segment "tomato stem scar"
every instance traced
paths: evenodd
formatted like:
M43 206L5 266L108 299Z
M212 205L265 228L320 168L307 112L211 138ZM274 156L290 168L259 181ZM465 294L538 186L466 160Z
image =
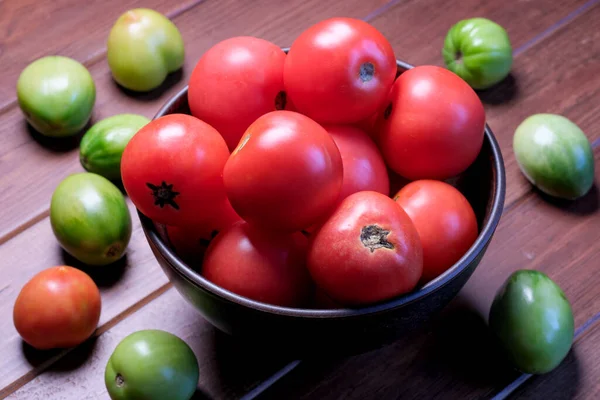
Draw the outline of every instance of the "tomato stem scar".
M371 62L368 62L361 64L359 74L360 78L363 82L367 82L373 79L375 71L375 67Z
M369 249L373 253L377 249L381 248L394 249L394 245L387 240L387 237L391 232L382 228L376 225L365 225L361 230L360 239L363 245Z
M121 387L124 386L125 382L125 381L122 375L121 374L117 374L115 378L115 380L117 387Z

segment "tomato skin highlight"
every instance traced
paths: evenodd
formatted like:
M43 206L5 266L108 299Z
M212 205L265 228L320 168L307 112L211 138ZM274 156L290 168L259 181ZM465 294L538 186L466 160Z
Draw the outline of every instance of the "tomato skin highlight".
M280 306L297 307L305 305L312 297L313 284L306 268L306 254L309 240L301 233L295 232L286 234L258 229L246 222L237 222L215 237L206 252L201 274L208 280L239 295L258 301Z
M142 213L156 222L167 225L188 225L201 222L214 213L216 209L225 199L222 171L229 154L225 141L213 127L192 116L181 114L170 114L152 121L135 134L125 148L121 162L121 171L124 188L134 204Z
M388 167L409 180L426 179L434 179L443 180L457 175L465 171L475 160L481 149L484 137L485 113L482 103L472 88L455 74L441 67L425 65L416 67L405 72L398 77L391 90L384 110L377 124L378 132L374 135Z
M13 308L13 320L16 330L25 342L39 350L47 350L57 348L69 348L77 346L89 338L95 332L101 313L101 299L99 289L92 279L87 274L80 270L69 266L56 266L41 271L29 280L20 291Z
M282 49L269 41L255 37L239 36L224 40L216 44L204 53L197 63L190 77L188 93L189 106L192 114L215 128L224 138L230 150L235 148L248 126L263 114L280 109L289 109L283 83L283 69L286 56Z
M348 196L319 230L312 235L307 261L308 268L315 283L334 301L344 305L364 305L390 299L396 296L409 292L415 288L422 274L423 260L422 248L417 231L408 215L390 198L380 193L371 191L362 191Z
M343 177L343 167L341 155L334 141L323 127L304 115L290 111L274 111L259 118L249 127L237 148L232 153L224 167L223 177L228 197L235 211L246 221L266 229L285 231L299 231L312 225L328 214L335 206L340 193Z
M284 83L286 91L297 110L320 123L340 124L358 122L372 115L384 101L394 80L397 69L395 56L392 47L385 37L373 26L361 20L350 18L330 18L313 25L300 34L292 44L285 61L284 70Z

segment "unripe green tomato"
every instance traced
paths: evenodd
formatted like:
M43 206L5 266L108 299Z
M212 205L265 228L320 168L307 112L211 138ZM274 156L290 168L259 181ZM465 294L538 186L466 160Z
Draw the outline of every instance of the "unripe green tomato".
M189 345L177 336L163 330L142 330L133 333L125 338L118 344L107 363L105 371L105 384L111 400L190 400L195 393L199 378L199 366L195 355Z
M542 113L533 115L527 118L517 127L513 139L513 148L517 162L522 172L529 181L544 193L555 197L573 200L586 194L592 186L594 181L594 159L591 145L583 131L569 119L559 115Z
M48 56L36 60L27 66L21 73L17 82L17 94L19 105L27 120L34 129L43 135L53 137L62 137L74 135L83 129L88 122L91 116L96 97L96 90L94 82L88 70L80 63L70 58L61 56Z
M497 292L491 307L489 318L489 326L509 359L517 369L525 373L536 374L546 373L557 367L567 355L572 345L574 334L574 318L570 304L560 287L545 274L534 270L518 270L508 278Z
M442 53L446 67L458 75L474 89L486 89L501 81L509 74L513 61L511 44L506 31L502 26L486 18L472 18L460 21L450 28L446 36Z
M176 25L163 15L151 9L138 8L127 11L118 18L110 31L107 44L107 58L113 77L121 86L134 91L145 92L156 88L164 82L168 74L180 69L184 62L184 45L182 37Z
M53 233L64 250L80 261L89 265L100 266L110 264L120 259L124 254L129 243L132 231L132 223L130 213L123 194L115 185L102 176L92 173L85 172L70 175L61 182L54 191L51 201L50 212L50 220Z
M128 142L137 132L137 131L151 121L147 117L135 114L119 114L104 119L94 124L83 136L80 145L80 161L82 165L87 171L101 175L110 180L120 180L120 163L123 151Z

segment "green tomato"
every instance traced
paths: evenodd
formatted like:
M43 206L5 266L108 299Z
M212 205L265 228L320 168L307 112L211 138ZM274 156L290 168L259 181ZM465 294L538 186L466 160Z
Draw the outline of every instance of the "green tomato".
M199 378L199 366L195 355L189 346L180 338L170 333L159 330L142 330L129 335L117 345L108 362L105 371L105 385L112 400L189 400L195 392Z
M134 91L145 92L156 88L161 85L169 74L181 68L184 62L184 45L182 37L177 27L167 18L154 10L142 8L130 10L121 15L113 26L109 34L107 45L107 55L108 63L114 78L121 86Z
M74 135L83 129L88 122L91 116L96 97L96 90L94 82L88 70L80 63L70 58L61 56L49 56L38 59L27 66L21 73L17 82L17 94L19 105L27 120L32 127L43 135L53 137L62 137Z
M507 33L503 27L492 21L484 18L473 18L460 21L450 28L446 36L442 53L446 67L458 75L475 89L486 89L501 81L509 74L513 61L511 44Z
M137 132L137 131L151 121L144 116L133 114L119 114L103 119L92 126L85 134L82 138L80 145L80 161L82 165L87 171L99 174L110 180L116 180L120 179L120 163L123 151L128 142Z
M55 236L64 250L80 261L89 265L101 266L115 262L122 257L130 240L132 229L131 216L124 197L122 193L115 185L105 178L96 174L86 172L71 175L64 179L55 190L51 199L50 214L50 221Z
M533 270L520 270L512 274L498 291L492 304L489 317L489 324L500 344L515 367L524 373L537 374L549 372L560 364L570 350L574 336L574 320L571 307L561 288L544 273Z
M513 139L513 148L515 156L521 171L529 181L543 192L549 195L566 199L575 199L584 195L590 190L594 181L594 159L591 145L584 133L578 126L563 116L552 114L536 114L527 118L517 127Z

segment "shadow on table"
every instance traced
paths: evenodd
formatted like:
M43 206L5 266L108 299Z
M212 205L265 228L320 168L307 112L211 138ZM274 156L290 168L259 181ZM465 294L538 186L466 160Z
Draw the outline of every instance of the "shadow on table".
M65 265L77 268L88 274L100 289L111 287L120 281L128 268L128 259L127 254L117 261L111 264L104 266L93 266L83 263L72 256L63 249L61 249L61 255L64 265Z
M58 372L67 372L76 370L82 366L88 359L94 350L97 341L97 337L93 336L74 349L64 349L38 350L34 348L22 341L22 351L24 356L30 364L35 368L41 367L54 358L60 358L60 362L53 363L49 369Z
M87 130L96 122L93 114L92 116L84 128L75 135L63 137L51 137L43 135L37 131L24 119L25 129L34 140L44 148L52 152L61 153L72 151L78 147L83 136Z
M570 213L583 216L595 213L600 207L600 199L597 185L595 182L587 194L577 199L573 200L569 200L553 197L545 193L534 187L535 193L547 203Z
M510 73L504 80L493 86L487 89L476 91L481 100L484 104L497 105L509 102L518 96L519 90L517 79L514 74Z
M150 91L146 92L138 92L128 89L124 87L119 84L113 79L114 84L118 87L120 91L129 96L142 101L151 101L156 100L163 96L164 93L181 81L184 75L184 67L168 75L164 82L158 87Z

